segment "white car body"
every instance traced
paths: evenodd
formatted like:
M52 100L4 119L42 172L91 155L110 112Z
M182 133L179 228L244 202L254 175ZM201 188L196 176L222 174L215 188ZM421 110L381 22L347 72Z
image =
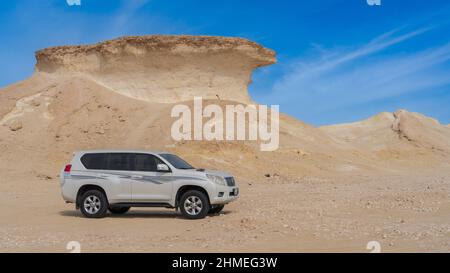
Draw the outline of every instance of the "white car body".
M80 205L77 199L80 195L80 189L87 186L96 186L105 192L109 205L138 206L145 207L149 206L177 208L180 190L188 187L202 189L207 193L210 205L224 205L238 198L239 191L232 176L224 172L193 169L178 169L161 155L171 155L170 153L139 150L95 150L93 151L83 151L75 152L71 162L61 172L60 181L63 199L69 203ZM88 169L82 162L83 156L90 154L92 158L92 154L129 154L135 156L151 155L157 158L169 167L169 171L146 171L103 169ZM215 175L221 184L214 182Z

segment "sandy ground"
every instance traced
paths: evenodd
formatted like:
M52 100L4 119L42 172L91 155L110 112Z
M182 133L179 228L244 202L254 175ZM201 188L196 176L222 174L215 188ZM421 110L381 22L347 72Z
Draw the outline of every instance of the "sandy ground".
M15 180L14 183L31 185L24 191L0 189L0 202L2 209L0 216L0 252L68 252L65 247L69 241L80 241L82 252L317 252L370 252L366 248L368 241L379 241L382 252L448 252L450 248L450 175L422 175L410 176L355 176L327 178L308 177L295 181L284 181L275 177L250 182L240 181L241 196L238 201L227 206L223 213L196 221L184 220L175 210L163 209L133 209L124 216L109 216L103 219L86 219L70 204L65 204L61 198L57 179L42 179L34 181Z

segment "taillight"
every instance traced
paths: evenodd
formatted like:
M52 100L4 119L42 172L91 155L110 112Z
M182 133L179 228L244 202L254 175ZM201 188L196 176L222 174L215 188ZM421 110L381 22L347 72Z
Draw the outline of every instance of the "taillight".
M64 171L64 172L69 173L70 173L72 165L70 164L69 164L65 166Z

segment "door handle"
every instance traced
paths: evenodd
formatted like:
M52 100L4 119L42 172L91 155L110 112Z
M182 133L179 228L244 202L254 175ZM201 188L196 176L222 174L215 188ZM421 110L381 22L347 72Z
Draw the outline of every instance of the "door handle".
M142 179L143 177L144 176L136 175L132 175L131 178L134 179Z

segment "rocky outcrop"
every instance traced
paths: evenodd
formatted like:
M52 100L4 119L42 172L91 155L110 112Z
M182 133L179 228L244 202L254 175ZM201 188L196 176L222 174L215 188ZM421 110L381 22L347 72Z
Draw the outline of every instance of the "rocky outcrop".
M36 71L59 76L84 76L95 81L100 84L126 96L148 101L170 103L181 101L190 100L195 96L200 96L206 99L221 99L245 102L250 101L247 89L253 70L259 67L276 63L275 52L245 39L220 37L200 36L137 36L135 37L125 37L92 45L78 46L63 46L44 49L36 52Z
M321 129L339 141L350 142L357 145L362 149L366 150L397 149L410 149L410 146L404 145L411 145L415 147L424 148L430 151L450 152L450 132L446 126L441 124L436 120L418 113L410 112L403 110L399 110L393 113L381 113L366 120L347 124L334 125L321 127Z
M399 137L415 144L429 149L441 151L450 151L450 132L436 120L418 113L412 113L405 110L399 110L393 114L395 118L395 121L392 125L392 130L397 133Z

